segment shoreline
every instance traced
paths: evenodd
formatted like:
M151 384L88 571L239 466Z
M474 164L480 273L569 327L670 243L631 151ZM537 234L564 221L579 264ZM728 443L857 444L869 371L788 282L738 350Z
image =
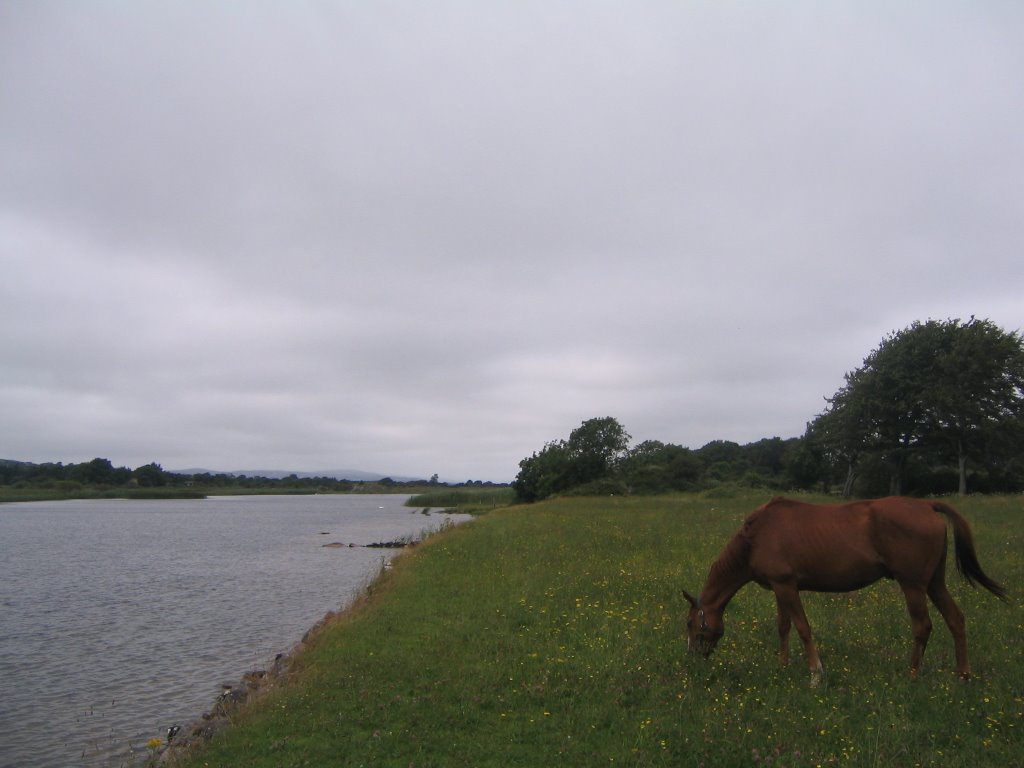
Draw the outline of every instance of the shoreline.
M215 698L209 710L184 724L171 726L171 730L177 728L173 736L166 735L162 746L142 764L143 766L162 765L173 766L207 744L218 734L232 725L232 717L243 709L256 704L275 691L288 685L295 672L294 665L312 641L328 628L353 616L366 607L372 597L378 593L384 578L392 568L394 560L428 542L434 535L447 529L446 524L421 540L390 548L399 550L389 559L383 559L376 573L368 574L364 583L349 602L338 609L328 611L293 644L286 650L277 654L268 669L257 669L243 674L235 684L221 683L222 693Z
M177 760L182 759L206 744L221 731L231 726L231 717L242 708L259 700L278 687L288 683L293 662L302 652L310 641L328 626L341 617L362 599L361 595L356 597L351 605L336 611L329 611L294 644L287 650L277 654L268 669L258 669L244 673L235 684L221 683L222 693L214 700L210 709L193 720L182 725L174 725L169 730L164 743L157 751L156 762L160 764L174 765ZM143 765L151 765L155 761L151 759Z

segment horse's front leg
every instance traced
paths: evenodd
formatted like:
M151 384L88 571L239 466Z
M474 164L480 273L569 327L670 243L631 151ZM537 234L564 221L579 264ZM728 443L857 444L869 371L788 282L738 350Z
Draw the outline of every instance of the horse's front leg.
M777 614L777 623L780 645L778 658L781 666L787 666L790 662L790 649L789 636L792 623L790 614L777 593L776 592Z
M812 685L818 685L823 675L824 671L812 634L810 626L807 620L797 588L793 586L784 584L776 584L772 587L776 597L779 616L780 639L782 639L783 620L787 623L785 640L788 640L788 624L791 619L803 643L810 672ZM788 649L786 655L788 657Z

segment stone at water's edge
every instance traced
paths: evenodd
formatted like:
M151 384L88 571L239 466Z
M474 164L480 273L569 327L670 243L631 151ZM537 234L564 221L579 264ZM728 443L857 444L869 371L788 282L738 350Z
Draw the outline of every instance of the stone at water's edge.
M368 548L384 548L395 549L415 546L417 542L413 541L408 542L400 541L395 541L389 542L372 543L364 546Z
M231 724L233 714L248 702L287 679L289 662L309 641L316 634L338 615L333 611L328 613L303 636L302 640L287 653L278 653L271 668L267 670L254 670L243 674L240 684L222 683L222 693L217 697L211 710L203 713L200 719L186 726L176 726L168 730L167 742L158 752L161 765L178 756L188 754L194 749L207 742L218 732Z
M370 548L399 549L414 546L418 542L391 541L393 542L379 542L363 545L358 545L350 543L346 544L339 542L332 542L327 544L321 545L324 548L353 548L357 547Z

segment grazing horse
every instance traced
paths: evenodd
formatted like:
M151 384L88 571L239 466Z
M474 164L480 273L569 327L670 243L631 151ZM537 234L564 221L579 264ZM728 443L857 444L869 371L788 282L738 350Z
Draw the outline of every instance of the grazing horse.
M799 591L840 592L859 590L883 578L892 578L901 586L912 622L913 642L910 666L913 676L918 672L932 626L927 607L927 596L937 606L954 638L957 672L964 681L970 678L964 616L946 588L947 518L953 525L956 567L972 587L976 582L1001 599L1007 599L1004 588L986 575L979 564L969 523L949 505L939 502L897 497L835 505L816 505L778 497L750 513L711 567L699 599L684 593L691 606L687 623L689 648L708 656L724 633L723 612L737 591L751 581L775 592L781 664L789 663L789 630L794 623L804 646L813 684L820 680L823 669L800 598Z

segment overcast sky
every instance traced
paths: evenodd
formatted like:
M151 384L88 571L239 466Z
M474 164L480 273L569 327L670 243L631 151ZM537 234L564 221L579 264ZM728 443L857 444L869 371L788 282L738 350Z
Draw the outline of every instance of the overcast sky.
M128 467L318 470L349 468L453 480L512 480L522 459L592 417L615 416L632 436L698 448L710 440L797 436L887 332L929 319L985 317L1010 332L1024 328L1024 6L1015 0L944 2L478 2L297 2L0 0L0 459L76 462L102 457Z

